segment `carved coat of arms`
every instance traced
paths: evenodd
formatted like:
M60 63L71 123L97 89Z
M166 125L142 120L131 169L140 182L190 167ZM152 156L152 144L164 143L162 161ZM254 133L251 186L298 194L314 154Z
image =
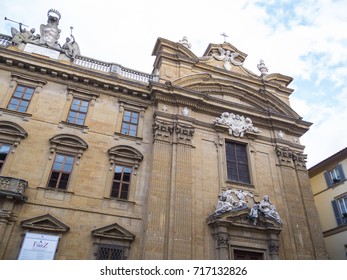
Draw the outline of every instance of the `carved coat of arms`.
M61 17L60 13L54 9L50 9L48 12L47 16L48 16L47 24L41 24L40 29L40 35L41 33L40 42L42 44L46 44L51 47L58 46L58 39L60 38L60 34L61 30L58 27L59 21Z

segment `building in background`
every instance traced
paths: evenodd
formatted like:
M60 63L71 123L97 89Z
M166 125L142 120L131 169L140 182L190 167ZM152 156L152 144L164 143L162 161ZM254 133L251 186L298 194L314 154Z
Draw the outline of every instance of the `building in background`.
M309 175L312 189L321 224L329 258L336 260L347 259L347 184L346 180L347 168L347 147L317 164L309 169Z
M252 73L242 65L248 56L229 43L209 44L203 56L198 57L190 50L191 46L186 37L176 43L159 37L152 52L155 58L152 74L143 73L114 63L106 63L83 56L73 35L60 45L59 12L53 9L48 11L47 24L42 24L37 35L34 29L12 28L11 35L0 35L0 259L274 259L326 259L327 255L305 163L306 157L299 139L309 128L312 123L305 121L290 107L289 98L293 90L288 87L293 78L277 73L269 73L263 60L258 64L259 74Z

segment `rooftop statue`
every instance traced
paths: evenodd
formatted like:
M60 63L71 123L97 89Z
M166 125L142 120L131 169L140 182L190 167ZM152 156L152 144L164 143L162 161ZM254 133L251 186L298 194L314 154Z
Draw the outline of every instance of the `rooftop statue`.
M73 59L76 55L80 55L80 50L78 45L76 41L75 40L74 36L71 33L70 37L68 37L67 36L66 41L62 47L63 52L69 57ZM72 40L70 38L71 36ZM72 30L72 27L71 28Z
M58 40L60 37L60 33L61 31L58 27L61 17L60 13L56 10L54 9L50 9L47 14L48 18L47 23L46 25L42 24L41 23L40 29L40 33L41 35L40 40L40 44L45 44L49 46L50 47L55 47L60 48L60 44L59 46Z
M224 68L229 71L231 70L233 64L234 65L239 66L243 64L244 63L235 60L235 58L239 56L239 54L235 52L233 53L229 50L225 50L222 48L218 48L219 54L220 55L213 55L214 58L221 61L224 61Z
M35 28L31 28L30 30L23 28L23 24L21 23L19 23L19 30L13 27L11 29L12 39L12 43L15 45L17 45L21 43L36 42L40 39L40 35L35 35Z

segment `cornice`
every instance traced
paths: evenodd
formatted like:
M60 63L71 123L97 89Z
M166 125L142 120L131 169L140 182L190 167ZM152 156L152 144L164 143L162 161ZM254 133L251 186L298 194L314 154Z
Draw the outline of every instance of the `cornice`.
M101 72L91 70L68 64L58 61L35 55L18 52L0 47L0 68L7 70L11 72L16 72L16 74L25 76L28 75L37 77L40 80L48 80L58 82L77 87L82 87L88 90L101 91L105 94L115 95L113 93L128 95L142 99L150 99L151 95L147 84L140 83L135 80L129 80L118 75L114 74L105 74Z

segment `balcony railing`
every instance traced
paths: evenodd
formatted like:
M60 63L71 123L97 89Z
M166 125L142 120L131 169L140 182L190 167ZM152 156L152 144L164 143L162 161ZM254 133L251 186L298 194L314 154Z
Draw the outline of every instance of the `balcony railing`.
M3 46L8 47L6 46L10 45L12 37L7 35L1 34L0 35L0 46Z
M28 186L28 182L24 180L10 177L0 176L0 197L4 197L11 198L18 200L25 201L26 199L25 195L25 191Z
M74 64L82 67L107 73L110 73L118 75L128 79L130 79L145 83L149 83L151 81L160 81L158 76L130 69L117 64L112 63L108 63L85 57L81 56L76 56L74 60Z
M82 56L76 56L73 61L74 65L93 70L113 75L117 75L123 77L127 79L135 80L142 83L148 83L152 81L159 82L159 76L142 72L124 67L118 64L105 62ZM0 46L8 47L11 43L12 37L4 34L0 34Z

